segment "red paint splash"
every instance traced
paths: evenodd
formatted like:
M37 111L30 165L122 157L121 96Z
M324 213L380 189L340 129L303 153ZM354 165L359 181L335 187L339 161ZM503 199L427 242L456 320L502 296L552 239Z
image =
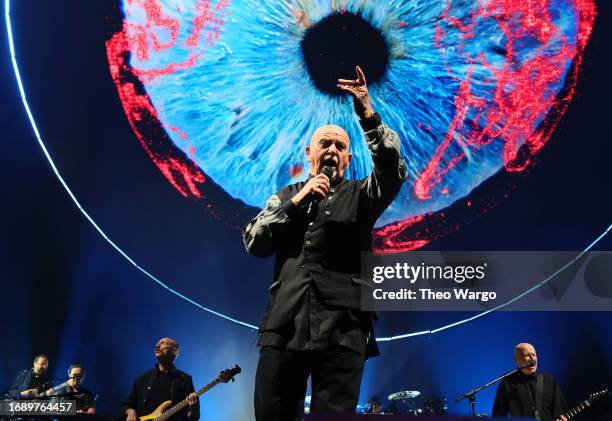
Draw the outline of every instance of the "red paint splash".
M419 215L387 226L381 229L375 231L373 239L373 253L378 255L385 254L389 254L418 249L423 247L431 241L431 238L420 238L420 236L406 240L402 238L406 230L419 224L426 218L426 215Z
M293 178L297 177L302 174L303 168L302 164L298 164L289 168L289 174L291 178Z
M204 183L205 179L203 172L192 161L184 162L172 157L154 152L150 144L156 140L143 135L144 131L148 129L151 121L159 121L158 115L147 94L138 92L135 83L125 82L125 73L130 74L131 69L126 60L128 56L126 52L128 43L124 32L117 32L107 43L107 54L110 65L111 75L116 86L125 112L133 131L145 149L162 173L177 190L181 194L186 197L192 195L197 198L202 197L195 185Z
M415 182L414 193L418 200L427 200L432 198L431 192L445 182L443 177L467 157L464 152L451 152L450 146L464 136L461 150L467 148L474 151L496 139L504 139L503 160L506 171L523 171L530 163L532 158L548 141L556 125L566 109L574 93L583 51L590 36L596 14L593 0L576 0L575 4L579 19L576 47L572 45L555 26L549 13L550 0L517 1L513 0L493 0L479 3L468 19L460 20L452 15L452 0L449 0L436 25L434 44L444 57L445 40L449 33L443 27L451 27L459 36L458 50L468 68L465 78L459 81L459 88L454 99L455 113L444 138ZM487 63L483 54L473 57L463 51L464 41L473 37L478 19L495 19L506 39L506 63L501 69ZM492 105L471 92L473 65L483 66L491 73L495 86ZM516 46L524 36L535 37L541 44L540 50L518 67L514 59ZM566 93L559 98L548 86L559 82L563 77L567 61L573 62L571 73L568 77ZM542 54L552 38L560 39L561 46L557 54ZM534 131L534 127L544 114L546 119ZM524 141L525 154L519 154L519 148ZM468 125L468 121L481 123L480 127L475 123Z
M191 67L202 56L203 50L195 51L208 23L211 27L206 39L209 46L218 36L224 22L221 16L229 4L229 0L219 1L211 13L210 0L198 0L196 7L196 14L191 23L191 31L184 46L189 52L188 58L182 62L172 63L160 69L143 69L132 66L129 60L130 54L142 62L149 61L153 53L159 53L169 49L177 48L177 41L181 28L178 20L165 14L157 0L128 0L128 5L140 5L145 13L145 23L141 24L130 23L123 19L123 29L114 34L106 44L107 56L111 74L127 117L134 132L146 151L162 173L182 196L200 199L204 198L198 186L206 181L205 175L194 162L181 156L158 152L155 146L160 140L150 134L160 131L157 125L161 125L161 121L149 97L135 80L136 78L141 82L148 82L158 77ZM166 129L176 133L187 140L187 133L175 126L166 125ZM162 39L162 33L167 33L167 40ZM194 149L191 156L196 154Z
M166 128L171 131L176 133L183 139L187 139L188 137L187 133L184 131L175 126L170 125L166 124Z
M150 61L151 55L151 50L158 53L171 49L182 48L186 49L187 57L183 61L170 63L161 68L152 69L132 66L132 71L144 82L149 82L162 76L186 70L194 66L203 55L206 48L214 45L214 41L219 38L220 33L225 22L224 17L229 4L229 0L220 0L211 12L210 0L198 0L196 7L196 13L190 24L190 32L184 44L177 46L177 41L181 28L178 20L165 14L157 0L129 0L128 5L140 5L145 13L145 24L124 21L124 32L127 43L127 50L134 54L140 62ZM169 39L166 43L161 41L160 29L162 34L169 33ZM211 28L206 33L205 42L202 42L202 36L207 25Z

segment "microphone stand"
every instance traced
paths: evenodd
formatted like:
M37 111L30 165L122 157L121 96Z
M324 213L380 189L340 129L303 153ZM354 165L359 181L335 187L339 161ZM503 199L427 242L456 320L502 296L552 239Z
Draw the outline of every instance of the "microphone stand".
M528 363L524 365L510 371L487 383L470 391L455 399L454 402L457 403L466 398L469 401L471 417L474 418L476 417L475 412L475 398L477 393L486 388L494 384L508 376L525 368L533 366L534 364Z

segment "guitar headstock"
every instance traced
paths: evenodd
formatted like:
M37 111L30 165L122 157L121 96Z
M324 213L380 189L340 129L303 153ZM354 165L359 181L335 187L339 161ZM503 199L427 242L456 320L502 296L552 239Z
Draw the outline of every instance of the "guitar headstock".
M602 398L611 394L610 390L606 388L596 392L590 394L588 398L589 403L590 402L601 399Z
M227 369L221 372L218 378L220 382L226 383L230 381L234 381L234 376L240 373L241 372L241 368L237 365L234 366L236 367L229 369Z

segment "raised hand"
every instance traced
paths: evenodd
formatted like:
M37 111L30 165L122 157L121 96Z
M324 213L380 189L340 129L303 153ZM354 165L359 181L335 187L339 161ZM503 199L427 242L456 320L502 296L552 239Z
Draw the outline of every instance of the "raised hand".
M357 80L338 79L337 87L342 90L350 94L353 98L353 103L355 111L360 119L365 119L370 117L374 114L370 99L366 81L364 74L360 67L356 66Z

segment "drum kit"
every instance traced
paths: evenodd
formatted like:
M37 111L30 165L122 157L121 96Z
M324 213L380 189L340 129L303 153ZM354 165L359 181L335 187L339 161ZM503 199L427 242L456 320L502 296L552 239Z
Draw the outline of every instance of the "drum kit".
M357 406L357 412L364 414L380 413L401 414L410 416L439 415L446 415L448 407L446 398L441 398L423 399L420 391L414 390L405 390L390 394L387 398L389 402L388 406L383 406L379 398L373 396L367 403L362 403Z

